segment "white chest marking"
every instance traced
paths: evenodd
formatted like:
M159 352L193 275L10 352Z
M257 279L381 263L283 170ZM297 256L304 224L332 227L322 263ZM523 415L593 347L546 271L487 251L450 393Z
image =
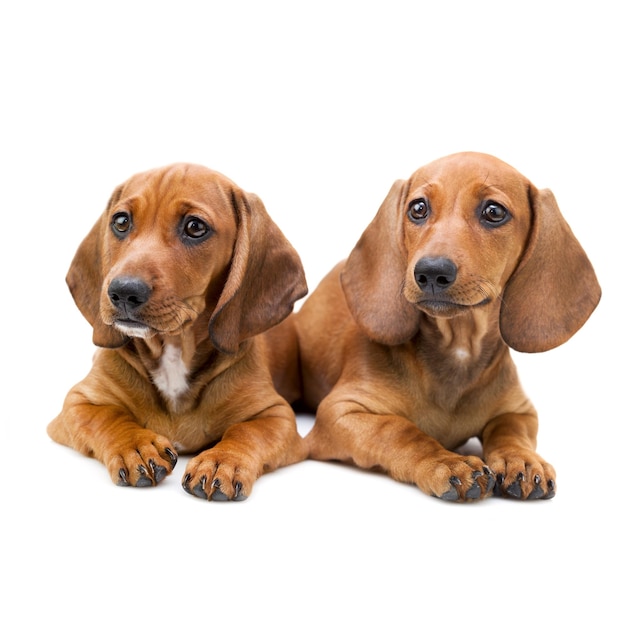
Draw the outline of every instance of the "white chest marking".
M465 361L470 357L470 353L467 349L463 348L456 348L455 351L455 355L459 361Z
M182 353L180 348L170 345L166 345L160 360L158 368L152 374L153 382L163 394L167 398L174 401L189 388L187 378L188 370L181 357Z

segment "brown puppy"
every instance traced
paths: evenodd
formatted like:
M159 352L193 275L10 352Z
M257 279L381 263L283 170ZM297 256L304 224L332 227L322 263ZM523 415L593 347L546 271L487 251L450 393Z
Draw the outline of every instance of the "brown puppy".
M540 191L508 164L486 154L462 153L440 159L418 170L407 181L397 181L347 260L330 273L283 329L297 332L302 364L303 400L317 411L314 426L306 438L312 458L348 461L365 468L380 468L398 480L415 484L426 493L448 500L476 500L495 492L521 499L554 497L556 488L554 469L535 452L538 416L520 386L508 347L527 352L546 351L566 341L581 327L600 299L600 289L588 258L565 222L550 191ZM457 454L453 450L475 435L482 440L484 459Z
M262 333L289 315L295 301L306 294L306 284L299 257L266 212L258 196L246 193L221 174L197 165L179 164L135 175L115 190L105 211L79 247L66 279L78 307L93 327L93 340L98 347L90 374L68 392L61 414L47 427L51 438L103 462L118 485L148 486L156 484L172 471L179 453L200 453L189 462L183 481L185 490L199 497L217 500L243 500L250 494L255 480L264 472L306 458L306 448L297 432L294 411L273 387L270 354Z

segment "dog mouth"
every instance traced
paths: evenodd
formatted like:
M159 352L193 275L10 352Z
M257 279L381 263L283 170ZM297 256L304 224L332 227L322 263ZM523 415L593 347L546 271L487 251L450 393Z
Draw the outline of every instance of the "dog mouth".
M486 298L481 301L476 303L461 303L449 300L437 299L426 299L420 300L415 303L418 308L427 314L434 317L444 317L449 318L469 312L473 309L485 306L491 302L491 298Z
M180 316L173 315L164 317L152 318L149 323L141 320L134 316L130 317L114 317L109 323L118 331L128 337L144 339L148 339L157 335L176 335L180 333L194 321L196 317L189 317L183 318Z
M156 334L156 331L146 324L132 319L124 318L126 319L116 319L113 323L114 328L128 337L147 338Z

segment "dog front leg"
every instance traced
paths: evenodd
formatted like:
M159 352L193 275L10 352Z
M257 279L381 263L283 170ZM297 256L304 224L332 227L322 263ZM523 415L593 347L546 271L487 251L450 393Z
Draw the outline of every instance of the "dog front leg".
M484 429L482 436L484 454L487 463L496 476L495 495L520 499L551 499L556 493L556 474L554 468L535 452L538 423L536 414L525 414L508 413L499 416L491 420Z
M71 403L67 401L64 409L48 426L47 431L50 437L58 443L71 447L83 454L97 459L105 465L113 482L120 486L131 486L142 487L155 485L163 480L173 470L178 458L173 446L168 439L140 426L124 409L114 406L99 406L84 402Z
M361 404L346 401L334 403L330 395L320 404L314 426L305 439L310 451L310 458L321 460L336 460L353 463L362 468L379 468L396 480L414 484L427 494L451 501L470 501L484 498L492 492L495 481L494 476L478 456L463 456L445 449L438 441L424 433L406 418L396 415L384 415L367 412Z
M308 454L303 441L297 431L295 415L287 404L273 407L247 421L235 424L228 428L220 441L213 447L200 453L189 461L182 482L185 491L200 498L222 501L226 500L243 501L249 496L256 480L263 474L283 466L304 460Z

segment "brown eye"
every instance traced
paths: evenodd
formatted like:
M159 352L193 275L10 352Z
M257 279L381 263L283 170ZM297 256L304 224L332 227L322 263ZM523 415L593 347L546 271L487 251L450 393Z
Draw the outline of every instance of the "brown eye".
M112 217L111 227L116 235L121 236L125 236L131 228L131 218L129 214L125 212L118 212Z
M196 240L204 238L210 234L211 230L210 226L207 223L200 219L195 217L188 217L183 224L183 233L184 237Z
M416 223L418 223L424 220L428 217L430 213L430 209L427 202L424 198L420 198L410 202L409 205L407 214L410 220Z
M486 225L493 226L498 226L506 222L510 217L510 213L505 207L498 203L494 202L488 202L482 210L481 215L481 219Z

